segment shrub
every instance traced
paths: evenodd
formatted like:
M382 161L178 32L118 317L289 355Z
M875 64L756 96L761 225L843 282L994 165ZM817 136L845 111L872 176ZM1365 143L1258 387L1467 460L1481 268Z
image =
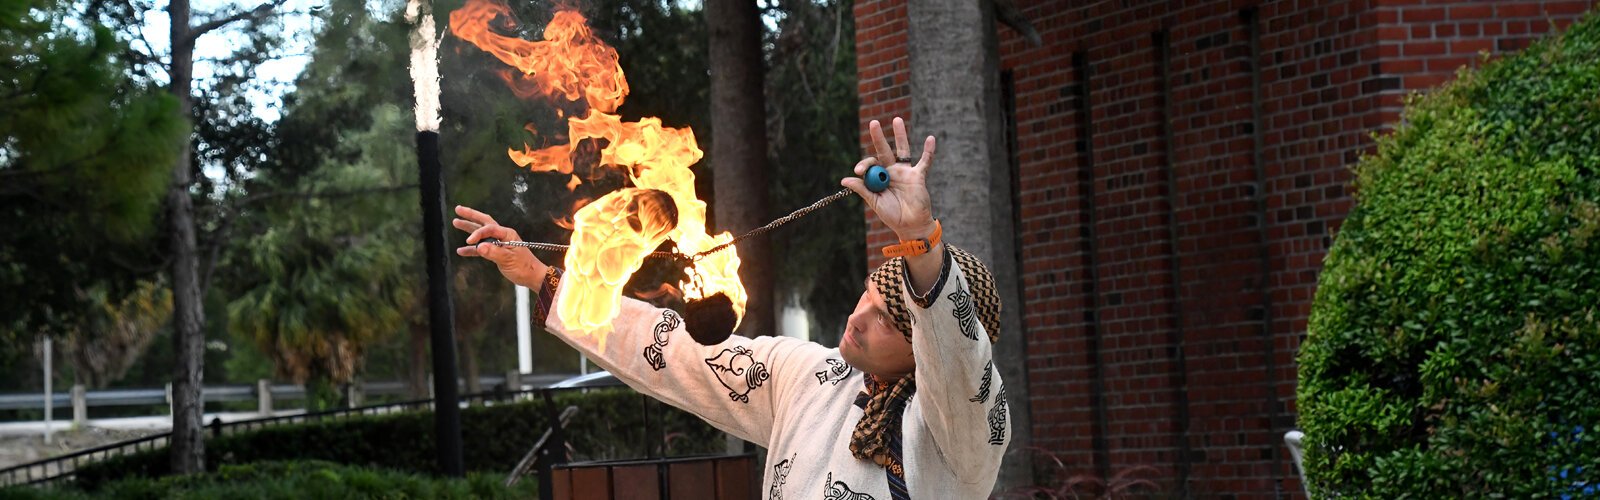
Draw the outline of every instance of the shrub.
M312 459L427 474L437 473L433 412L422 411L274 426L207 439L207 468L262 461ZM724 447L722 434L692 415L649 400L650 436L645 434L643 418L647 410L638 393L622 390L602 390L586 393L564 392L554 396L558 407L577 406L581 409L566 426L566 437L578 460L644 457L655 442L657 429L666 426L667 442L660 445L667 455L700 454L721 451ZM506 473L517 464L549 426L543 402L533 401L462 409L463 458L467 471ZM75 480L84 489L94 490L109 482L127 477L160 477L170 474L168 449L158 448L78 467Z
M1431 93L1409 99L1401 125L1356 166L1356 203L1327 257L1300 356L1299 411L1307 449L1305 465L1314 494L1387 498L1540 497L1579 493L1600 483L1600 448L1589 443L1600 416L1600 204L1600 20L1593 15L1521 53L1460 73L1456 81Z
M280 499L325 498L446 498L465 499L492 498L496 499L527 498L536 495L537 483L529 481L513 487L504 487L499 478L484 474L474 474L465 479L439 478L318 461L291 461L221 466L217 472L200 475L153 478L132 478L110 483L97 492L99 496L131 500L239 498ZM71 500L91 498L86 492L72 489L39 489L19 487L0 491L0 498L50 500Z

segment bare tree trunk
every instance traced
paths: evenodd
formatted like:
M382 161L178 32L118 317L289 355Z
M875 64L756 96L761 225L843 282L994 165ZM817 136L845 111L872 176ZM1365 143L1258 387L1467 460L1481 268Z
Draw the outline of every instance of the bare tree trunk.
M760 43L761 26L755 0L707 0L703 7L709 34L709 62L711 73L712 160L716 171L714 177L715 202L713 215L718 230L731 231L736 235L767 223L767 145L763 88L764 69ZM741 279L748 295L747 310L737 333L747 336L775 335L773 269L770 254L770 244L766 238L752 238L738 243Z
M916 0L908 2L909 50L914 138L934 134L938 141L938 165L928 181L936 213L942 222L946 241L972 252L992 269L1004 305L1001 336L995 348L996 363L1008 395L1011 441L996 487L997 492L1034 483L1030 456L1025 447L1031 444L1031 424L1026 363L1017 285L1018 264L1014 251L1010 171L1005 144L999 80L999 64L993 7L989 0Z
M191 133L184 133L167 196L170 228L170 249L173 258L172 277L174 341L176 356L173 385L173 423L171 442L171 463L173 473L188 474L204 471L203 404L201 398L204 346L204 304L198 276L198 259L192 202L189 191L192 182ZM171 22L172 59L169 68L171 79L170 90L179 102L178 111L181 119L189 120L192 105L191 96L193 53L190 22L190 0L172 0L168 8Z

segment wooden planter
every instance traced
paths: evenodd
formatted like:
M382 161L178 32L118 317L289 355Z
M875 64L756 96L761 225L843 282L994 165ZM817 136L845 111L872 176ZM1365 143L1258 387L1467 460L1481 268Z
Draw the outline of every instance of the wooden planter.
M756 474L754 456L736 455L643 460L572 463L554 466L551 476L554 498L558 500L656 500L660 499L741 500L757 498L759 478Z

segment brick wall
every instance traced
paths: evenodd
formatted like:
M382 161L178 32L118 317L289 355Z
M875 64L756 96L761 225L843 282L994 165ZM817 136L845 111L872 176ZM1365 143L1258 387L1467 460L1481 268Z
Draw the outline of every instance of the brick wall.
M1294 2L1154 1L1077 2L1013 0L1043 36L1044 46L1032 47L1007 28L999 27L1002 67L1010 76L1020 181L1021 270L1035 445L1054 452L1075 475L1125 474L1173 485L1186 476L1193 496L1255 498L1298 494L1300 487L1281 438L1294 425L1295 355L1304 332L1322 258L1351 203L1348 167L1372 146L1369 133L1386 130L1397 118L1405 94L1439 85L1486 53L1515 50L1567 24L1595 5L1594 1L1303 0ZM862 132L867 120L910 115L905 0L858 0L855 6ZM866 248L871 266L882 260L875 251L895 238L872 221Z
M902 1L876 0L858 0L853 7L856 24L856 49L858 72L858 91L861 104L860 142L863 155L867 154L870 143L867 124L872 119L881 120L887 132L889 120L896 116L904 118L912 125L909 79L910 75L907 46L908 42L906 4ZM886 226L869 216L866 239L869 250L867 254L869 272L885 261L880 252L871 250L894 243L898 240Z

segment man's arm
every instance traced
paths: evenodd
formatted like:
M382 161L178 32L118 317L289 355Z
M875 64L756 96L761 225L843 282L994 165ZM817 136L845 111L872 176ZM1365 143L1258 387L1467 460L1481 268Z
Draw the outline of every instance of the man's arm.
M1003 381L993 363L992 345L984 326L976 314L978 307L999 306L995 304L976 304L970 283L950 251L941 244L938 252L929 254L937 268L933 277L912 288L927 287L924 294L912 289L904 290L914 320L913 351L916 361L917 395L912 402L919 405L936 444L950 467L963 482L992 480L1009 441L1009 421ZM917 273L908 265L907 274Z
M856 165L855 174L863 176L871 165L884 165L892 179L882 192L869 191L861 178L842 179L840 183L858 193L901 241L925 240L933 247L925 253L906 257L907 289L902 290L913 316L912 338L917 394L913 400L919 406L937 445L947 463L963 482L992 481L1010 436L1003 382L994 368L991 343L975 307L998 308L1000 304L975 304L970 285L961 268L952 262L955 251L943 244L930 242L937 227L926 182L934 161L936 142L932 136L925 138L921 157L913 165L909 138L903 119L893 119L894 145L890 144L877 120L869 122L872 154Z
M563 297L557 270L539 286L534 321L580 351L634 389L695 414L722 430L766 447L780 404L788 398L778 395L791 389L792 378L826 354L820 346L787 337L748 338L736 335L719 344L706 347L694 341L685 329L685 322L678 313L626 297L602 347L598 336L585 335L568 328L558 315L553 314Z
M779 405L791 398L776 394L797 386L785 383L811 374L805 371L827 353L820 346L787 338L764 337L756 339L734 336L717 346L701 346L688 335L679 314L624 297L603 349L599 338L571 331L552 312L561 300L559 273L534 257L525 247L504 247L482 242L486 238L520 242L516 231L498 224L491 216L470 208L458 206L453 226L470 234L466 239L467 245L457 249L458 255L490 259L508 280L538 292L535 322L585 354L633 388L702 417L719 428L747 440L766 445Z

